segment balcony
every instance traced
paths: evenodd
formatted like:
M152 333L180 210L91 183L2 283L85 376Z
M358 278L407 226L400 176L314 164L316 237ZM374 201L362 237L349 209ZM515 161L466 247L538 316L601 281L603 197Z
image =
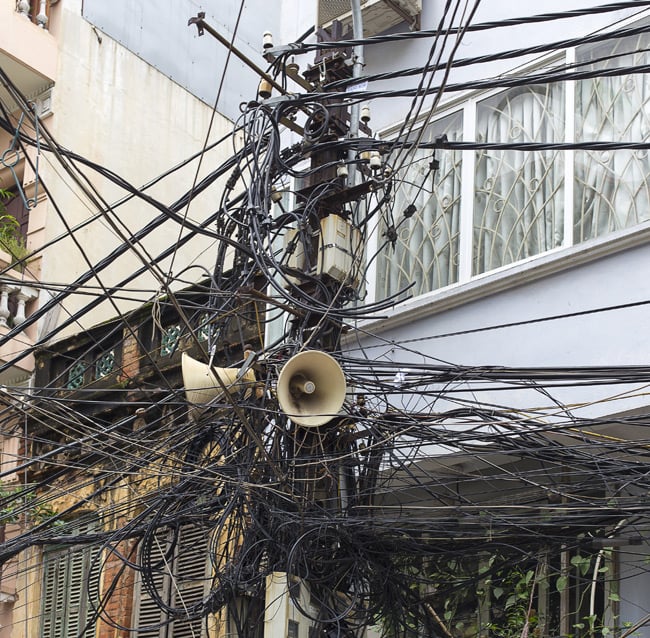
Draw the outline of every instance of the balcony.
M41 15L46 17L49 2L31 3L40 5L35 15L29 3L24 1L16 3L15 0L0 0L0 66L10 79L27 98L34 99L54 84L57 65L57 46L54 37L46 29L48 22L41 17L42 28L30 18L40 15L42 5L46 12ZM3 100L8 100L9 104L15 104L3 87L0 94Z
M34 369L34 359L31 353L21 358L17 359L25 350L33 345L33 337L32 330L24 331L10 339L6 339L5 335L25 321L33 309L38 297L38 292L31 278L15 269L9 267L14 259L8 254L0 250L0 366L10 363L9 367L0 372L0 384L14 386L28 379Z

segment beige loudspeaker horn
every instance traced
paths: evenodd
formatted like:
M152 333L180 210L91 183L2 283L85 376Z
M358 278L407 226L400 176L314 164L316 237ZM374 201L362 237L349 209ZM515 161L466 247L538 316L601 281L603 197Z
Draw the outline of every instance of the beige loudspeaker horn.
M293 422L306 427L315 427L329 422L339 411L344 403L346 392L346 383L342 369L333 357L321 351L306 351L293 356L282 369L277 381L277 397L282 410Z
M236 368L212 368L208 365L200 362L183 352L182 357L182 375L187 401L191 405L199 405L206 404L222 395L224 386L228 389L234 391L240 390L246 387L252 387L255 381L255 374L252 368L240 377L240 370ZM222 382L220 385L215 373Z

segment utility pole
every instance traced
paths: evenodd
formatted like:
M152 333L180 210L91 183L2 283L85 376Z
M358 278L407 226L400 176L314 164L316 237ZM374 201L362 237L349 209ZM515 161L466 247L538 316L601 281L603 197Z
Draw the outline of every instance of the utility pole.
M299 155L310 162L310 169L295 188L296 204L277 234L285 238L284 304L296 308L287 344L291 354L277 377L276 389L280 412L285 416L293 448L289 469L292 498L305 520L320 516L332 521L348 515L357 487L354 473L342 459L354 457L356 447L349 420L339 414L346 396L345 376L335 356L340 352L343 327L340 310L358 298L365 234L354 211L360 199L372 190L375 183L367 170L363 175L358 165L363 161L352 146L341 142L357 139L360 133L371 134L357 104L347 105L337 97L328 97L327 85L334 81L360 77L363 66L363 46L327 48L317 54L312 65L301 76L294 62L287 63L281 71L311 97L291 108L300 118L284 117L279 121L301 137ZM315 581L303 582L285 566L285 571L272 571L266 578L265 638L307 638L314 636L348 636L348 620L341 606L348 594L342 581L335 592ZM275 104L292 104L286 81L277 81L251 61L207 24L203 13L190 20L200 31L209 33L258 74L261 80L258 99L271 113ZM317 28L317 38L331 42L363 35L360 0L351 0L353 30L344 34L340 23L334 20L329 31ZM317 633L309 632L309 620L297 610L310 607L309 592L319 602L312 619ZM265 58L275 64L271 34L265 34ZM280 97L271 97L273 89Z
M359 158L355 150L336 143L357 138L360 130L370 135L370 130L360 119L360 107L355 103L350 108L337 99L328 99L326 85L336 80L360 77L363 66L363 46L324 49L317 54L313 64L303 75L311 87L311 95L316 97L304 125L303 147L310 160L310 173L297 190L297 207L309 208L307 235L291 264L296 283L290 290L302 303L315 298L321 305L307 320L294 321L304 338L301 350L290 359L281 372L277 384L280 406L293 422L294 440L301 441L295 452L296 482L306 486L302 503L306 512L325 512L331 520L347 516L356 491L354 472L341 460L354 455L354 438L348 436L350 427L345 418L333 415L341 409L336 397L343 383L343 399L345 394L345 379L333 356L340 352L343 327L338 311L358 293L364 233L352 211L360 198L372 189L371 179L357 184ZM273 619L281 618L278 608L283 608L287 619L286 636L308 638L304 616L302 625L289 600L293 575L273 573L267 580L265 638L274 638L286 630ZM342 582L339 591L326 591L315 581L304 583L321 605L315 611L318 636L353 636L342 607L349 594ZM318 39L332 41L350 38L349 32L344 34L340 22L334 21L329 32L317 29ZM363 34L360 0L351 0L354 38L361 39ZM300 582L292 597L302 609L308 609ZM289 247L298 231L287 230ZM312 462L320 457L322 466Z

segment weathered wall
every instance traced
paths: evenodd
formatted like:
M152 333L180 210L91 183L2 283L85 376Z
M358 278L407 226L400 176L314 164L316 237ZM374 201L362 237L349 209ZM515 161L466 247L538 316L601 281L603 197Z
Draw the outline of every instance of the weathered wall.
M218 113L213 116L211 108L83 19L80 0L68 0L57 3L52 29L60 45L58 76L53 96L53 115L45 122L59 144L118 174L137 188L202 150L207 141L212 142L231 131L232 124ZM101 202L94 202L84 195L59 163L48 157L41 165L42 177L50 189L51 199L47 206L46 241L54 242L44 255L42 276L45 281L69 283L105 257L129 235L154 219L160 213L141 201L133 200L115 209L115 214L96 218L99 207L116 204L126 193L86 166L77 165L101 197ZM114 295L115 304L105 304L90 314L68 332L80 330L149 298L166 280L183 272L186 267L200 262L211 264L213 240L199 238L162 265L157 277L148 275L133 282L132 287L138 290L128 301ZM167 222L158 226L141 245L111 263L98 277L104 287L118 282L175 242L182 230L177 223ZM200 169L196 161L146 191L167 206L190 189L197 174L202 178L233 152L230 141L204 155ZM216 187L209 196L197 198L185 212L190 219L200 221L215 208ZM61 320L88 303L91 297L80 295L67 299L58 312ZM87 224L74 234L79 246L70 237L60 240L81 222ZM203 273L196 269L184 275L188 282L199 278ZM102 288L97 279L90 282L96 292L102 295Z

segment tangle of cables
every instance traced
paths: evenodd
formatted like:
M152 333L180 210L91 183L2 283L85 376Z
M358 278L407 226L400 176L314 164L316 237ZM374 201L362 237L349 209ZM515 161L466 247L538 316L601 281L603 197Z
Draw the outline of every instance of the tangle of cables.
M3 70L2 84L22 110L20 118L1 102L0 125L27 163L35 150L83 194L93 213L84 223L70 224L43 182L64 231L33 251L42 254L71 240L88 269L66 284L35 279L34 286L50 296L20 324L6 329L5 344L32 326L46 326L34 341L0 363L0 372L36 354L35 387L2 390L3 436L19 440L13 465L0 473L3 483L0 508L5 526L16 526L0 543L0 562L18 574L23 556L39 551L47 567L66 551L83 561L88 603L77 636L101 622L118 630L159 636L162 626L190 636L218 626L229 635L261 637L269 615L272 578L284 573L291 603L320 636L402 636L520 635L565 635L570 613L576 635L592 635L620 600L612 555L618 542L629 550L646 534L650 460L645 401L650 365L556 365L550 354L541 366L472 365L435 358L429 344L644 308L648 299L437 331L434 321L425 336L390 338L376 326L391 319L394 307L422 291L413 277L400 277L379 296L368 290L397 252L423 197L433 196L442 154L647 151L650 142L644 138L469 140L425 133L441 101L460 91L544 87L603 78L646 77L649 63L629 62L630 50L565 64L554 62L533 73L451 82L454 70L573 47L621 40L648 43L648 21L583 36L462 59L457 54L466 34L650 6L650 2L625 2L496 22L474 23L480 3L448 0L436 29L338 41L298 42L273 52L267 72L286 89L289 58L315 51L328 59L306 74L308 90L244 103L233 131L142 187L60 145ZM428 55L412 68L355 77L346 72L350 46L374 47L427 39ZM356 103L407 98L406 115L392 137L349 136L349 108ZM211 153L222 159L171 202L158 201L154 187ZM98 222L111 229L117 244L99 260L83 248L83 231ZM344 379L344 395L338 403L306 376L332 361ZM183 377L183 355L198 360L214 378L208 400ZM173 274L165 269L181 248L210 241L209 258ZM57 341L57 337L107 302L116 318ZM119 211L133 199L153 214L145 223L125 223ZM112 263L126 256L135 262L129 274L114 282L108 277ZM152 254L146 239L164 227L170 244ZM109 203L94 184L100 177L123 194ZM208 193L210 213L194 219L188 209ZM77 305L53 327L47 318L73 299ZM26 583L37 580L40 568L26 560ZM146 298L146 304L124 313L119 303ZM395 78L413 78L413 85L386 89ZM644 561L635 561L630 578L645 573ZM126 613L115 600L140 601ZM298 370L286 385L281 376L289 368ZM29 271L31 254L20 259Z

